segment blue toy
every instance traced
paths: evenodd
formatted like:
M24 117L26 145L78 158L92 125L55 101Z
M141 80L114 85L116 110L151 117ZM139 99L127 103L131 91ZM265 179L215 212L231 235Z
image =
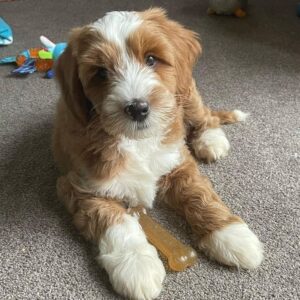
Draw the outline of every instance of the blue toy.
M47 38L44 36L40 36L40 40L42 44L46 47L47 51L52 53L52 58L55 60L59 59L58 58L62 53L65 49L67 45L68 44L64 42L56 44L55 44Z
M50 70L46 72L45 77L45 78L50 79L52 79L55 75L54 69L50 69Z
M1 18L0 19L0 45L8 45L12 43L13 41L13 34L10 26Z

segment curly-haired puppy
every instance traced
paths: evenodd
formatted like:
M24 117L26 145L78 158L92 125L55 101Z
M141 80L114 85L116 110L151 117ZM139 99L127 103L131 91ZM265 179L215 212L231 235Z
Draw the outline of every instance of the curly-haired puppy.
M111 283L118 293L133 299L150 299L159 296L165 275L165 270L155 248L149 244L137 218L127 213L127 208L139 205L151 208L155 198L161 199L183 216L191 226L199 241L199 248L212 258L227 265L251 269L259 266L263 258L262 246L258 239L241 218L233 214L214 191L208 179L201 174L190 149L196 158L211 162L227 155L229 143L220 125L245 120L246 114L238 110L231 112L213 112L203 104L192 76L192 68L202 50L196 34L177 23L168 19L162 9L151 9L143 12L111 12L92 24L73 30L66 50L59 59L56 71L62 94L58 104L53 143L55 159L66 173L57 180L58 194L73 217L75 225L85 238L98 244L99 250L99 261L108 273Z

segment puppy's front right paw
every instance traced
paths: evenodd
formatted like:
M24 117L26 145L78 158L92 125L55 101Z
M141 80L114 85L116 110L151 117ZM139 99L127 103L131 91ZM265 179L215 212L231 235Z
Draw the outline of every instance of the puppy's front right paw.
M99 244L100 255L98 260L108 273L111 282L115 290L120 294L131 299L135 299L139 300L156 298L160 293L165 275L165 270L155 248L149 244L143 231L136 217L125 215L122 223L111 226L102 237Z
M111 282L115 290L120 294L131 299L154 299L160 294L162 287L162 283L165 276L165 270L163 265L157 254L156 248L149 244L142 244L131 250L132 251L127 251L107 254L99 256L102 264L107 271Z

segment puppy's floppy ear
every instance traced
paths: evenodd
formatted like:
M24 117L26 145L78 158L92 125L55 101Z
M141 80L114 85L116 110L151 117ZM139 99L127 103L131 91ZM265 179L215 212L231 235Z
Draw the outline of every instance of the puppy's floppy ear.
M70 37L67 48L64 52L59 58L56 65L56 77L59 83L61 90L63 98L67 106L73 115L82 125L86 125L88 121L88 117L89 113L88 108L89 101L85 96L78 72L78 62L77 62L79 37L82 30L81 28L77 28L72 31Z
M193 68L196 62L202 51L202 49L198 40L198 35L194 32L185 28L179 24L174 22L170 22L171 29L175 34L172 39L172 43L174 44L175 56L175 66L177 73L178 78L178 82L182 82L186 86L190 84L187 84L191 81Z
M178 93L184 93L185 89L189 88L192 81L192 69L196 62L202 51L201 45L200 45L197 33L194 32L186 28L180 24L167 18L165 10L158 8L153 8L144 12L144 16L143 17L147 20L157 23L158 27L162 30L164 34L169 40L173 46L175 61L176 76L177 78Z
M190 86L192 82L192 74L193 68L196 62L202 51L202 49L198 40L198 35L194 32L185 28L181 25L173 21L168 20L166 29L170 38L170 39L174 46L175 65L177 81L177 92L180 94L185 94Z

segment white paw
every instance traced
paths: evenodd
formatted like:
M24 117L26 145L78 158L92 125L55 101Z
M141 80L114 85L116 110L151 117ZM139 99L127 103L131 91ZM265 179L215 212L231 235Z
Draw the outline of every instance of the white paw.
M237 120L237 121L241 122L245 122L247 118L250 114L248 113L246 113L236 109L236 110L233 111L234 114Z
M165 270L155 248L147 242L146 238L136 218L130 216L126 216L124 223L115 225L108 229L104 236L101 240L99 245L100 249L99 261L108 273L111 282L115 290L120 294L131 299L155 299L160 293L162 288L162 284L165 277Z
M214 232L200 241L199 246L202 249L212 258L226 265L239 267L247 269L254 269L260 265L263 259L263 246L256 236L245 223L234 223Z
M208 162L217 160L227 155L230 148L230 144L225 135L224 131L220 128L211 128L213 129L208 129L204 131L200 137L193 140L192 144L196 155L200 159L204 159L208 161Z

